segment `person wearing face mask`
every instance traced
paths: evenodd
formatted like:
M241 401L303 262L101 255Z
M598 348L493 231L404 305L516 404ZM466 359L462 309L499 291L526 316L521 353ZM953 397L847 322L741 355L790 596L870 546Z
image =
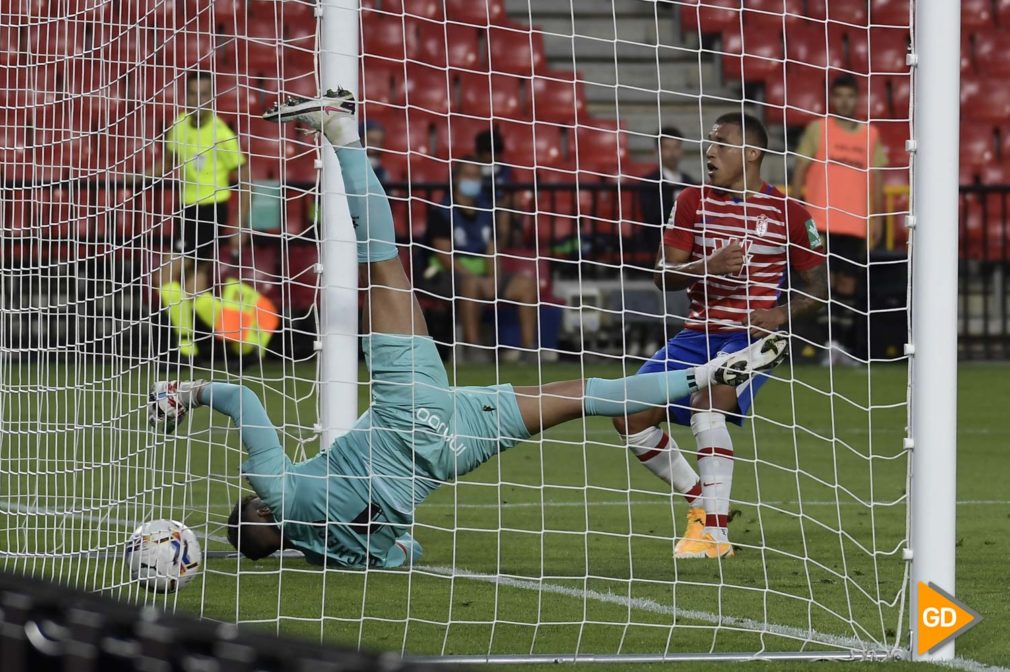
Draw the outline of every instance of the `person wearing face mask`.
M465 345L477 346L482 343L480 331L481 313L496 300L502 300L517 305L522 345L528 358L534 356L537 345L537 319L538 287L535 277L527 273L504 273L498 263L496 243L507 238L507 222L483 188L481 165L471 156L453 165L451 193L447 194L442 203L429 209L427 228L428 245L432 251L424 277L427 290L441 297L459 299L459 313ZM470 347L469 352L470 360L490 360L490 350Z

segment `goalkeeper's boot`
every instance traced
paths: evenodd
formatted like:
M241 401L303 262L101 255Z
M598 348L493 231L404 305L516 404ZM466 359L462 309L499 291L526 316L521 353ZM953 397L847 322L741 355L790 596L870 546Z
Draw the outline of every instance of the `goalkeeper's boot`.
M179 383L172 381L159 381L153 385L149 394L148 405L148 420L151 427L162 428L167 432L174 430L178 424L188 413L192 409L201 405L197 393L204 384L202 380Z
M787 335L782 333L774 333L753 343L745 349L718 357L707 363L712 372L712 381L716 384L735 386L745 383L753 374L772 369L786 358L789 340Z
M336 146L343 146L359 139L355 113L357 105L352 92L339 87L337 91L329 90L323 95L317 98L304 98L290 95L285 102L277 102L261 115L265 120L283 123L288 122L300 122L312 129L322 133Z
M690 510L688 527L683 538L679 540L674 549L674 558L682 559L707 558L711 559L732 557L735 553L732 545L727 541L716 541L710 533L705 532L705 509L698 508Z

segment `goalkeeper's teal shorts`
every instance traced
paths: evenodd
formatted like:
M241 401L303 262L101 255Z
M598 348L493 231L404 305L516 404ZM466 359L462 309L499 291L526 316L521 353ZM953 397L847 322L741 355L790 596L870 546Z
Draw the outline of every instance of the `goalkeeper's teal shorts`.
M374 334L364 340L364 350L372 381L371 432L380 439L376 444L393 453L382 457L396 461L403 476L412 475L437 482L451 481L469 472L501 451L529 438L512 386L507 384L484 387L449 387L445 369L432 339L425 337L385 334Z

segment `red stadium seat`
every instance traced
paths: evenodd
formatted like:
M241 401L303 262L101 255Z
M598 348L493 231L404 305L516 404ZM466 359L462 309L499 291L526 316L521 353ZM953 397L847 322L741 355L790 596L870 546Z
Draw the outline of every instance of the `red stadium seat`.
M71 235L71 227L79 213L78 209L77 194L68 189L60 187L38 187L33 192L35 203L35 209L38 215L34 221L38 236L44 239L65 239Z
M235 75L218 75L215 81L215 102L218 112L226 114L259 114L264 103L258 92L250 86L250 82L247 78Z
M977 168L995 163L997 156L996 131L990 124L969 123L961 123L960 132L960 161L961 165Z
M362 51L363 55L379 56L402 62L406 59L404 25L398 20L390 20L389 17L379 12L361 11L362 22L361 29Z
M882 25L889 26L909 27L911 21L910 4L910 0L871 0L870 13L870 23L876 26Z
M996 21L999 26L1005 27L1010 26L1010 0L995 0L996 8Z
M445 17L448 21L465 23L482 27L490 25L495 25L506 23L508 19L502 0L445 0Z
M456 159L474 153L476 137L480 134L489 131L496 126L501 129L506 120L492 119L479 119L462 115L452 115L448 121L450 127L448 131L451 142L451 156ZM504 153L506 158L498 157L498 161L507 160L508 153Z
M682 30L686 32L695 32L701 35L711 35L720 34L724 31L740 25L741 15L740 3L736 0L705 0L700 3L695 0L690 0L682 4L680 18Z
M1010 185L1010 165L1003 163L990 163L981 167L978 174L982 184L991 185Z
M979 29L985 29L994 27L994 22L993 5L992 0L961 0L961 27L962 33L969 33Z
M977 86L972 84L970 80L962 83L961 97L962 111L962 119L971 119L990 122L1004 122L1010 118L1010 89L1006 88L1004 79L995 78L991 79L978 80Z
M793 62L786 66L784 79L777 78L771 79L766 83L765 100L768 106L765 116L768 124L784 124L788 126L806 125L809 121L825 116L827 109L827 84L825 71L819 68L807 67Z
M549 71L543 76L535 77L532 81L532 88L530 98L533 117L539 121L573 124L583 118L586 106L584 84L578 80L577 73Z
M627 143L626 136L617 123L609 120L593 120L590 125L579 125L576 129L575 138L576 144L572 153L576 159L579 170L597 172L610 177L617 177L621 174L620 165L627 157Z
M505 27L497 26L488 29L488 43L490 58L490 65L493 72L513 74L529 77L542 71L547 66L544 54L543 34L534 29L521 26L513 26Z
M810 66L837 68L844 68L847 64L846 52L848 39L848 32L844 27L837 24L827 24L808 21L801 21L786 26L784 38L786 58L790 61Z
M404 83L404 68L403 64L366 56L363 60L363 70L360 80L359 98L364 102L377 102L396 105L403 104L405 88Z
M408 56L430 66L440 68L483 69L478 49L479 30L475 28L463 25L438 23L416 20L408 24Z
M865 91L865 78L861 78L861 87L863 91L862 108L858 113L871 120L895 117L891 102L891 82L889 78L881 76L870 76L869 91ZM897 116L907 116L905 113Z
M427 111L445 114L449 113L449 86L446 69L439 67L432 67L418 63L408 63L406 67L405 90L405 101L409 108L418 108Z
M902 28L897 29L887 28L875 28L870 31L869 38L869 58L870 70L874 75L887 74L906 74L911 70L906 63L909 43L908 31Z
M744 11L744 23L742 31L738 25L727 28L723 33L723 54L722 64L724 76L729 79L739 79L750 82L762 81L767 77L781 71L784 57L782 17L750 11Z
M535 124L516 122L504 122L497 124L505 143L505 162L518 167L530 169L544 167L555 167L563 165L567 162L567 147L570 145L568 127L540 122Z
M847 24L855 27L866 26L868 22L867 2L863 0L856 2L836 2L832 0L807 0L806 9L807 15L813 18L826 18L830 22L841 24Z
M5 189L2 207L3 217L0 221L0 238L4 239L34 236L36 209L33 189L29 187L10 187Z
M1010 75L1010 44L1007 39L1005 30L988 30L976 32L973 37L974 49L974 66L977 71L987 76L1005 76Z
M986 194L970 193L963 196L961 202L961 257L976 260L1004 263L1010 259L1010 207L1005 193L992 193Z
M70 57L83 55L88 47L86 29L87 25L83 22L71 19L60 19L55 21L33 26L28 29L28 44L32 52L37 58L39 62L50 62L57 61Z
M874 126L878 131L888 157L888 165L892 167L906 167L910 165L910 157L905 148L905 143L911 136L908 122L902 120L874 122Z
M458 111L463 114L486 118L529 119L527 111L522 103L523 91L529 81L517 77L506 75L460 72L455 75L459 99Z

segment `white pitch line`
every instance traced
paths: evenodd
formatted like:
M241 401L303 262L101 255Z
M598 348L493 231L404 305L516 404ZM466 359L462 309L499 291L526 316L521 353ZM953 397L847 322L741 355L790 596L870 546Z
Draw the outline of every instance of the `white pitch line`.
M867 642L851 637L847 637L789 626L689 609L682 609L647 598L633 598L613 593L572 587L535 580L502 576L449 567L420 565L414 569L420 572L427 572L455 579L471 580L513 588L601 602L673 617L699 621L719 626L728 626L752 632L760 632L857 651L875 650ZM956 658L941 664L948 667L969 672L1010 672L1006 667L990 666L970 659ZM903 650L894 652L901 654Z
M576 508L610 506L627 506L660 505L669 508L670 502L658 498L662 496L657 494L657 499L639 499L623 501L612 500L579 502L571 501L521 502L507 503L426 503L420 508L457 509L509 509ZM732 502L744 506L812 506L823 507L846 506L860 506L866 508L866 504L849 501L838 502L827 500L801 501L794 500L790 501L742 502ZM1010 500L960 500L956 504L968 506L1010 505ZM873 502L871 506L882 507L891 507L900 506L904 502Z

